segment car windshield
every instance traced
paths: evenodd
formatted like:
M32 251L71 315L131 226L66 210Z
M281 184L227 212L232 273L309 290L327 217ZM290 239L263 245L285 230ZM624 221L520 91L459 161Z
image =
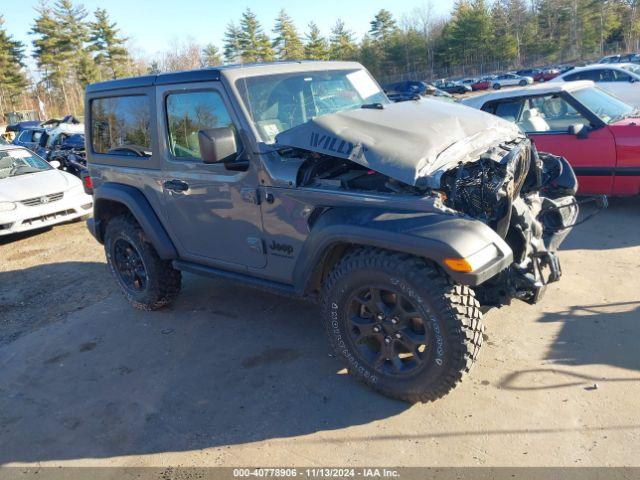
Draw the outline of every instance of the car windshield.
M0 151L0 179L48 170L52 168L46 161L25 149L13 149Z
M632 64L627 64L629 65L622 65L619 67L634 74L639 75L640 75L640 66Z
M292 128L316 117L348 110L358 109L365 105L391 103L367 71L359 69L292 73L243 78L235 82L238 90L262 140L267 143L272 143L278 133Z
M581 89L571 93L576 99L599 117L603 121L608 124L636 114L634 108L613 96L598 88L597 87Z

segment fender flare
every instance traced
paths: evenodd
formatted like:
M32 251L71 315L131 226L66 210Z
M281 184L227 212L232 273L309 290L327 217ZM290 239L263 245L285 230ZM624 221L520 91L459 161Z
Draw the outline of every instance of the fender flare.
M345 207L332 209L326 212L316 221L300 253L293 274L294 285L305 293L309 293L318 274L332 249L338 245L369 246L416 255L433 261L446 271L453 280L462 285L477 286L509 266L513 261L513 251L498 234L482 222L465 217L435 212L393 212L372 208ZM467 258L492 244L496 247L497 256L479 269L468 273L454 272L444 262L444 258Z
M99 186L94 192L94 218L89 221L89 228L94 236L100 243L104 243L103 232L101 225L101 207L106 201L119 203L125 207L133 216L140 225L146 237L156 250L160 258L165 260L178 258L176 248L145 195L137 188L117 183L106 183Z

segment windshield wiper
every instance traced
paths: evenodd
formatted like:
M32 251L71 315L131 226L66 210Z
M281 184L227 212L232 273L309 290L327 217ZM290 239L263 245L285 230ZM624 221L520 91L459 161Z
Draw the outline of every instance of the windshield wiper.
M361 105L361 108L364 109L376 109L380 110L384 109L384 107L382 103L377 102L375 103L365 104Z

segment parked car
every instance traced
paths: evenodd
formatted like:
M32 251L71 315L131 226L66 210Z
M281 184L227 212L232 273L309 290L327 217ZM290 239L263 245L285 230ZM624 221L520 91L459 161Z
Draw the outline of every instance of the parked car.
M533 77L527 76L521 76L516 74L510 73L498 75L492 80L492 88L497 90L505 86L517 86L515 85L523 86L530 85L534 83Z
M457 101L450 94L439 89L425 82L417 81L405 81L403 82L394 83L384 85L383 88L389 99L395 102L399 102L418 99L424 97L432 97L439 100L450 101Z
M62 137L61 142L57 142L53 148L49 153L48 158L49 162L58 161L60 164L60 169L75 175L81 178L86 166L85 135L77 133Z
M92 212L93 201L91 196L85 193L82 181L73 175L60 171L30 150L14 145L0 146L0 236L44 227L86 216Z
M458 82L448 81L438 85L436 87L445 92L452 94L463 94L468 93L472 91L471 87Z
M35 152L38 147L40 139L45 129L40 127L30 127L22 129L15 138L12 143L15 145L21 146L29 149Z
M565 157L573 167L579 180L579 192L583 194L600 194L627 196L640 194L640 115L636 109L598 88L589 80L563 83L551 82L533 87L489 94L464 100L463 103L496 115L515 123L533 139L538 149Z
M560 69L556 68L549 68L541 70L541 74L538 80L536 80L542 82L545 81L549 81L555 78L561 74L561 73Z
M94 216L87 224L92 233L104 246L108 265L125 298L137 309L154 310L168 305L180 292L182 271L222 277L292 295L318 297L329 343L350 374L385 395L411 402L430 401L446 395L461 379L477 355L482 339L481 303L501 305L516 297L535 304L541 298L546 284L561 278L557 250L578 215L570 175L559 180L554 159L533 149L528 139L516 126L497 117L456 104L427 100L391 103L366 69L356 62L295 62L247 66L234 66L109 81L86 87L88 163L95 201Z
M49 158L50 152L56 149L70 136L79 134L84 135L84 124L80 123L55 123L52 127L45 130L40 137L38 146L36 149L36 153L48 160Z
M607 91L627 103L636 107L640 107L640 66L629 63L624 64L598 64L581 67L577 67L551 80L553 82L567 82L581 80L590 80L595 82L602 89Z
M610 55L602 57L601 59L596 62L596 64L605 64L620 63L621 55L617 54L615 55Z
M538 82L544 79L543 78L544 73L542 69L537 68L533 68L531 69L525 69L519 70L515 72L517 76L518 75L524 77L532 77L534 81L534 82Z
M496 77L492 76L484 76L486 77L478 78L476 82L471 85L471 87L473 91L484 90L491 88L492 84L492 80Z

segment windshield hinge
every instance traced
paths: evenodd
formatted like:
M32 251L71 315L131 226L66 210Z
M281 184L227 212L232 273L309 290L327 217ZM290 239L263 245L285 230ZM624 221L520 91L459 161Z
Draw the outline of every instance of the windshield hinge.
M260 199L259 190L252 188L244 188L241 190L241 194L244 201L258 205L261 203Z

